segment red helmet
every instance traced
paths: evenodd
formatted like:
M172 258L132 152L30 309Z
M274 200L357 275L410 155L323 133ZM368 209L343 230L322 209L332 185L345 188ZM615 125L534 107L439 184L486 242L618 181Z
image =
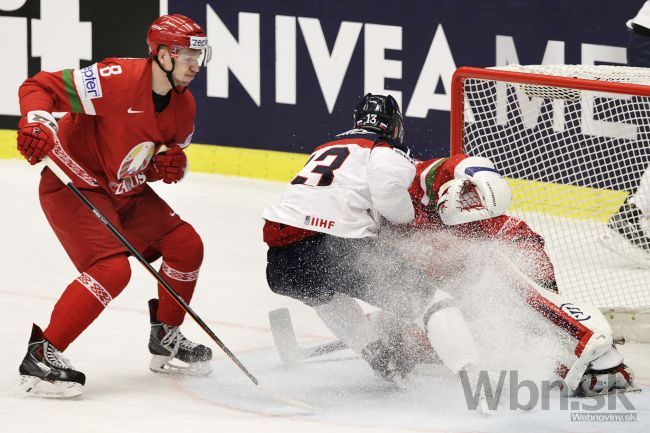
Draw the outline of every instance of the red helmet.
M164 15L155 20L148 29L147 38L150 53L155 56L158 52L159 46L164 45L168 46L173 54L179 48L187 48L201 50L205 50L203 63L206 64L209 60L211 51L206 34L202 28L193 20L183 15L177 14Z

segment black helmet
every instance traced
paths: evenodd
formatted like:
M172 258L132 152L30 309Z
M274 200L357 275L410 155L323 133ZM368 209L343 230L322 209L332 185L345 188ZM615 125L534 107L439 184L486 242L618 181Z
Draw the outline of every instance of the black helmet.
M402 123L402 114L397 102L392 96L376 95L368 93L362 99L355 109L354 114L355 127L371 131L389 137L395 137L402 144L404 134Z

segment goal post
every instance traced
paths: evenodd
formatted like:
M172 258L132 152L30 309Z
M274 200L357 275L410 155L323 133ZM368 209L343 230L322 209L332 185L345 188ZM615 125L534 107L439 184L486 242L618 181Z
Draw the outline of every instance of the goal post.
M556 65L511 65L497 68L458 68L452 80L450 143L452 155L460 153L490 158L498 169L508 180L513 192L513 204L509 213L523 219L545 238L547 251L554 265L560 291L570 299L596 305L605 313L617 332L621 323L626 337L638 340L650 339L650 251L633 244L608 226L609 219L615 215L630 193L635 191L644 172L650 165L650 69L617 66ZM650 221L645 221L646 235L650 237Z

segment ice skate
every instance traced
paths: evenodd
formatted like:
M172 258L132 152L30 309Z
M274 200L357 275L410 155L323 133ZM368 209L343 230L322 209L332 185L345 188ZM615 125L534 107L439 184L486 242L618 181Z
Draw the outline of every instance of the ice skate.
M590 362L588 367L580 380L576 390L576 396L585 397L591 397L609 394L631 392L640 392L640 388L635 384L635 376L631 368L624 363L624 358L618 351L616 345L613 345L602 355Z
M634 374L631 369L624 363L610 369L602 370L588 369L579 384L576 393L577 396L588 397L617 393L636 392L642 391L635 383Z
M149 304L151 330L148 348L152 356L149 367L151 371L159 373L199 376L205 376L211 374L211 366L212 352L210 348L190 341L181 333L178 326L171 326L160 322L157 318L158 299L150 299Z
M377 340L367 345L362 352L362 357L371 367L376 374L385 380L394 384L400 388L405 388L406 384L405 379L408 374L413 368L415 364L411 362L407 362L403 359L392 349L385 343L381 340Z
M24 395L52 398L68 398L82 395L82 388L85 383L85 374L75 370L66 357L48 341L44 338L42 330L34 323L27 352L19 368L20 376L20 382L16 391Z

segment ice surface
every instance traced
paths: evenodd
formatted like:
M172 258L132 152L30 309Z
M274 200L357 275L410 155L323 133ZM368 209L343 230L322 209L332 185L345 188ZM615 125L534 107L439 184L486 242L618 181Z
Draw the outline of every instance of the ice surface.
M365 432L429 431L434 432L545 432L648 431L650 427L650 346L628 342L622 349L645 391L628 397L637 415L637 422L571 422L571 410L560 410L558 395L551 397L550 410L511 411L506 408L487 419L467 410L465 399L456 379L443 367L424 368L406 391L397 391L381 382L358 358L345 351L290 367L282 364L274 350L267 318L268 310L288 306L301 344L317 344L332 338L311 310L298 302L270 293L265 282L265 247L261 239L261 211L266 204L280 197L284 184L191 173L181 184L155 186L182 217L192 223L204 239L206 250L193 308L265 386L290 397L302 399L315 407L314 413L304 413L276 401L255 387L217 348L213 375L208 378L178 378L149 373L147 344L149 329L146 301L156 293L151 277L133 260L133 277L129 286L65 353L75 366L88 375L82 398L62 402L17 396L13 393L32 322L46 327L52 307L62 290L77 274L43 217L37 198L38 167L30 167L22 161L0 161L0 222L3 251L0 268L3 278L0 288L0 333L3 349L0 353L0 431L5 432L126 432ZM505 296L503 281L483 274L462 299L486 362L521 369L521 377L538 378L548 366L550 354L561 349L540 323L521 312L521 307ZM197 326L188 320L182 331L191 339L214 346ZM508 355L494 347L509 347ZM627 412L619 405L615 412ZM490 292L479 292L488 285Z

